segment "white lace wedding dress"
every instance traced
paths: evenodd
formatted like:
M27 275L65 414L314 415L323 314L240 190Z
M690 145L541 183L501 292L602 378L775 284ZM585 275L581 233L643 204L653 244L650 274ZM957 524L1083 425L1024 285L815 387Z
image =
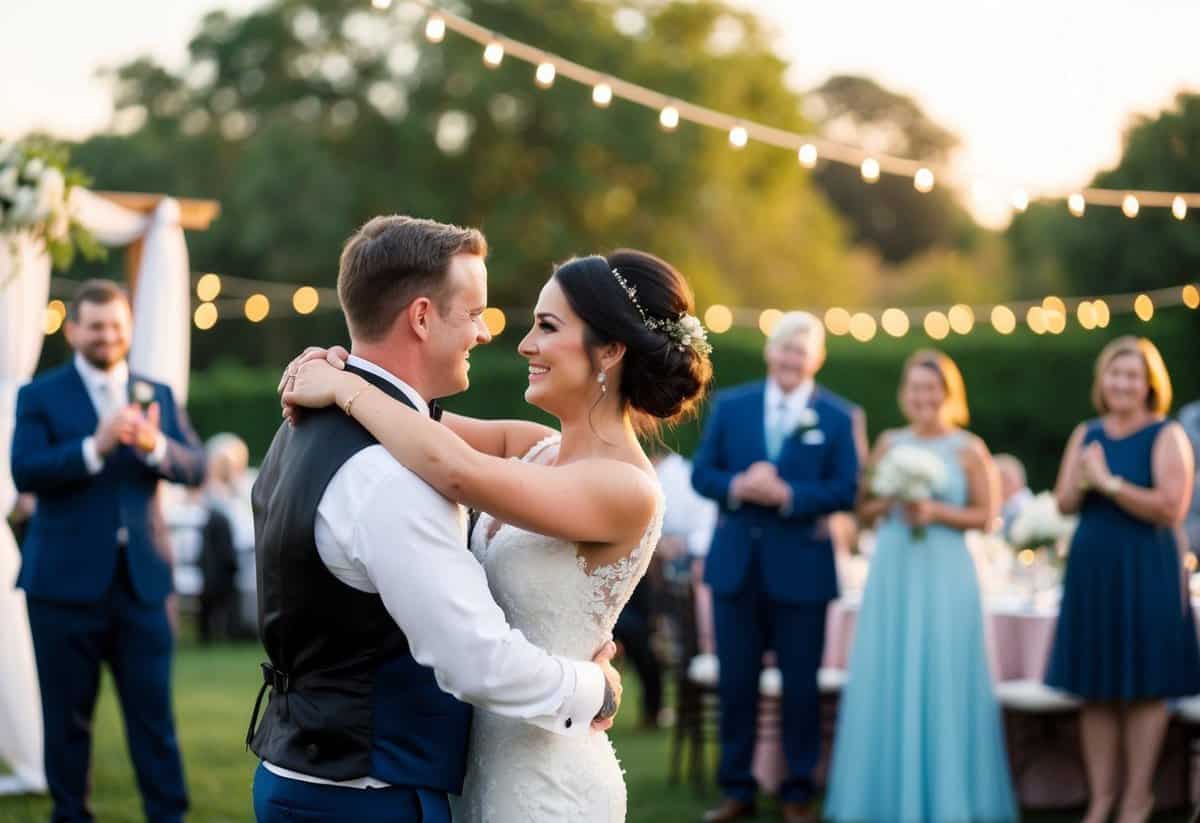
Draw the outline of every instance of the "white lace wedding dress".
M626 791L623 774L607 735L595 733L583 738L567 738L517 720L475 709L467 776L462 797L453 803L454 823L619 823L626 817ZM610 638L614 622L646 570L661 530L664 503L660 494L657 510L640 543L625 559L588 571L574 543L527 532L507 524L498 526L487 514L481 516L472 536L472 550L485 568L491 591L512 626L550 653L577 659L589 659ZM522 460L543 462L559 444L559 436L551 436L534 447Z

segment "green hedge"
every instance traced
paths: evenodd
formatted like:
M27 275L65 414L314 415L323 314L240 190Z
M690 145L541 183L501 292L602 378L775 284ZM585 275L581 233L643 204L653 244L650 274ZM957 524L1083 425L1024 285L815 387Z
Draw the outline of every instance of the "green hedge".
M1176 407L1200 396L1200 357L1196 356L1200 316L1183 308L1160 311L1148 325L1132 318L1116 318L1107 330L1089 333L1075 326L1062 335L1037 336L1025 330L1003 337L984 325L968 336L953 336L939 346L957 361L966 379L974 428L996 452L1011 451L1025 460L1035 489L1052 484L1062 448L1074 425L1093 414L1088 399L1095 356L1105 342L1122 333L1147 334L1161 349L1174 382ZM280 421L276 386L278 372L221 364L193 374L188 411L202 437L221 431L234 431L246 439L256 461L262 457ZM871 435L902 422L896 403L896 386L901 363L908 354L933 342L919 332L898 340L881 336L865 345L846 338L830 338L828 360L819 381L865 408ZM547 421L546 417L522 400L527 375L525 361L514 352L521 330L511 329L492 344L472 354L472 389L445 404L452 410L486 418L525 417ZM762 376L762 336L745 329L713 337L717 390ZM665 434L667 442L687 454L695 447L700 421L693 421Z

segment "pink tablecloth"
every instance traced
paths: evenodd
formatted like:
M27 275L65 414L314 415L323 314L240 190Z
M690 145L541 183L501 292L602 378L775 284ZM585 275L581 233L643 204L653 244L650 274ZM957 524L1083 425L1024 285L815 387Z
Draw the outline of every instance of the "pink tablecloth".
M987 610L985 629L988 652L994 679L998 681L1025 679L1042 680L1053 639L1057 616L1055 612L1042 610L1024 611L998 608ZM837 600L830 604L827 620L823 667L846 669L848 666L858 608L857 601Z
M994 610L989 612L986 626L988 648L994 679L1002 680L1042 678L1053 639L1056 615L1052 613ZM761 788L772 793L777 790L786 772L778 726L778 713L766 703L759 719L760 734L754 757L753 772ZM827 617L825 650L822 666L828 668L847 669L858 608L857 601L838 600L831 603ZM712 635L711 593L701 584L696 593L697 620L701 652L710 653L715 651Z

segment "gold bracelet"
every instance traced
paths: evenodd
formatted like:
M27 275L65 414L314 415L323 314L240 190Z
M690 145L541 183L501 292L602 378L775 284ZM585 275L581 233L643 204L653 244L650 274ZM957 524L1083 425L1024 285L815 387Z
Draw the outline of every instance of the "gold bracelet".
M349 398L343 408L344 411L347 416L352 417L352 407L357 398L369 387L365 386Z

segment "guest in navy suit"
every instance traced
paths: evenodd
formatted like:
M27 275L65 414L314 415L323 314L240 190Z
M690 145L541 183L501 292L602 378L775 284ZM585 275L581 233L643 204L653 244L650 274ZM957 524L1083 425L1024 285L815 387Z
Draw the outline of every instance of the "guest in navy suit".
M12 472L19 491L37 494L37 508L24 541L18 587L25 589L43 701L46 772L54 804L53 821L92 820L87 800L92 721L102 661L109 663L117 688L146 817L149 821L181 821L188 802L170 702L170 674L173 640L164 602L172 589L172 571L164 523L155 498L159 480L198 486L204 478L204 451L168 387L130 373L126 360L133 322L127 294L112 281L95 280L82 283L69 309L65 335L76 353L71 363L42 375L19 391L12 451Z
M817 819L811 805L814 789L812 776L820 755L818 669L822 657L827 606L837 595L835 559L827 521L831 513L853 509L856 493L860 458L856 434L864 425L860 410L815 384L814 377L825 361L824 330L819 320L803 311L784 314L766 344L767 380L730 389L717 396L694 460L693 484L699 493L718 502L721 510L706 565L705 579L714 593L714 624L720 669L719 683L721 759L718 777L726 800L704 818L715 823L754 816L757 785L750 769L756 741L759 679L765 650L774 650L783 679L782 726L787 775L779 791L784 819L790 823Z

